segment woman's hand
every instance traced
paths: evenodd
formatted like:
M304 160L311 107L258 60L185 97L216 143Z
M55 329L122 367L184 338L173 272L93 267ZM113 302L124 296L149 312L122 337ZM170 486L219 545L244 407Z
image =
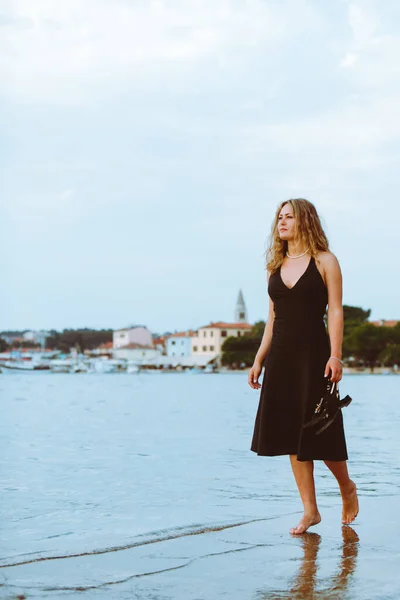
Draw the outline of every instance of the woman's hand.
M262 369L262 365L258 362L254 362L254 363L250 370L248 377L248 382L250 386L254 389L258 389L262 386L261 385L258 381L258 379L261 373Z
M339 382L342 378L342 373L343 369L342 365L338 360L334 358L330 358L327 363L326 366L324 375L325 377L330 375L330 381L335 382Z

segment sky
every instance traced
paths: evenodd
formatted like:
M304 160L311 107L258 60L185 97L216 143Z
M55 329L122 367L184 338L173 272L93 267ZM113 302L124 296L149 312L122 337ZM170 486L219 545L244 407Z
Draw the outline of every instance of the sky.
M370 309L372 319L400 319L399 242L400 76L400 3L394 0L188 0L3 0L0 4L0 166L0 222L2 299L0 305L0 329L120 328L130 324L143 324L156 333L196 328L217 320L233 321L237 294L242 289L251 324L268 316L268 300L264 257L271 225L278 204L288 198L305 197L315 204L343 274L343 303Z

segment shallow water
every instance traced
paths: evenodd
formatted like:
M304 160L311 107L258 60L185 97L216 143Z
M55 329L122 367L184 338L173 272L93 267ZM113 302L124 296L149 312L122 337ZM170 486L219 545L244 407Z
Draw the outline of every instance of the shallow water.
M300 597L301 592L291 590L297 566L315 561L316 548L320 558L327 539L326 552L313 594L324 593L326 597L341 597L322 592L325 568L334 557L328 548L335 548L338 562L345 545L341 537L339 500L336 484L322 463L316 462L316 479L319 504L327 519L307 544L287 535L288 528L296 522L301 508L287 457L259 457L249 450L259 394L247 385L247 373L217 374L97 374L7 373L0 376L0 398L3 415L0 424L1 520L0 575L5 599L21 592L30 597L54 598L83 587L86 598L109 598L198 599L229 595L230 599ZM350 394L354 401L344 412L350 469L366 511L385 506L388 525L400 490L398 435L400 424L399 375L346 375L340 385L342 395ZM364 524L367 555L386 564L381 573L390 568L391 558L400 556L400 542L388 544L387 557L384 543L367 519ZM206 545L205 555L217 557L204 567L177 568L176 561L189 559ZM268 556L269 581L260 589L256 574L250 571ZM373 585L370 579L366 588L361 584L352 590L351 598L370 598ZM250 566L239 549L258 548ZM400 598L400 587L386 590L384 598ZM352 540L349 547L362 551L362 537ZM38 562L40 558L73 556L78 557ZM144 572L164 573L144 577ZM230 545L234 554L225 552ZM352 579L358 575L354 566Z

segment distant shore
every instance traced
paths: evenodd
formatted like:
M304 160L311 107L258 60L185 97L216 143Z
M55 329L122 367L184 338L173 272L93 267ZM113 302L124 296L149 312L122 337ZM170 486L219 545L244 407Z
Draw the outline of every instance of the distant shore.
M393 374L400 374L400 370L396 370L392 368L386 367L374 367L373 369L362 367L364 368L359 368L343 367L343 374L380 374L384 375Z
M356 368L348 367L343 367L343 374L361 375L370 374L374 375L378 374L383 375L390 375L394 374L395 375L400 374L400 369L396 370L392 368L386 367L376 367L372 370L367 367ZM250 371L249 367L246 371Z

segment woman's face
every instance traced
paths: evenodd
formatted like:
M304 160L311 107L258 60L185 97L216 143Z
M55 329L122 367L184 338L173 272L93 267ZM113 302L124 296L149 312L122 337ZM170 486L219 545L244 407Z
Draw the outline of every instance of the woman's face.
M282 208L278 216L278 232L281 239L286 240L293 240L295 237L295 218L291 204L285 204Z

